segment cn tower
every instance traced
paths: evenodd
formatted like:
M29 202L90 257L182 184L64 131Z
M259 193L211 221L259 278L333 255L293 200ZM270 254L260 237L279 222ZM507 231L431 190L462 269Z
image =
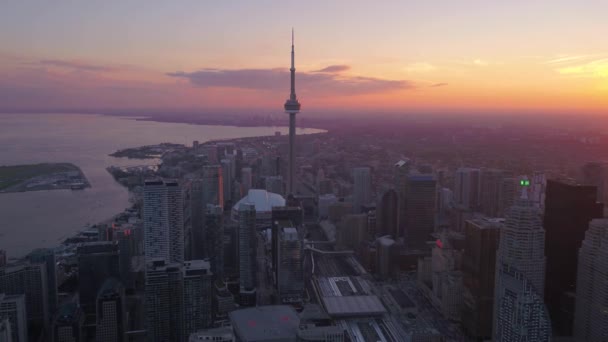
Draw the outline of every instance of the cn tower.
M293 194L295 190L294 185L295 155L294 151L295 147L295 126L296 114L299 113L301 106L297 99L295 88L295 72L294 49L294 33L292 28L291 62L290 74L291 78L291 86L290 97L285 103L284 108L286 113L289 114L290 119L289 124L289 166L288 185L287 194Z

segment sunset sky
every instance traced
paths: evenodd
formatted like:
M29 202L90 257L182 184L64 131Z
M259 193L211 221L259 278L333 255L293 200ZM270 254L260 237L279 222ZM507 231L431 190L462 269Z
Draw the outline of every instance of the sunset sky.
M220 109L280 111L289 91L288 75L291 27L296 31L297 92L305 111L378 109L388 111L467 111L608 113L608 1L517 0L407 1L107 1L1 1L0 6L0 110L95 109L154 109L207 110Z

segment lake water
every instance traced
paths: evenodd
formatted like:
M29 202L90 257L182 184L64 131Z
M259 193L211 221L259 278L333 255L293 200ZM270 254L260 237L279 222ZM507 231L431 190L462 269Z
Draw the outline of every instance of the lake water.
M129 206L128 191L116 182L104 168L111 165L124 166L149 164L155 161L132 160L107 156L118 149L169 142L190 145L194 139L202 142L210 140L272 135L277 131L288 135L288 127L252 127L212 126L140 121L130 118L95 115L61 114L0 114L0 165L9 165L51 162L70 162L80 167L93 187L81 191L58 190L0 194L0 249L6 250L9 257L21 257L36 247L53 247L88 224L93 224L111 217ZM322 132L314 129L297 129L297 135Z

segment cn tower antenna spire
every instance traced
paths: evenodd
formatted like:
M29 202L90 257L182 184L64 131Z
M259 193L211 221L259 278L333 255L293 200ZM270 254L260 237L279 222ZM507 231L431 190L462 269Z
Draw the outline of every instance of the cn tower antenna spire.
M285 103L284 107L285 111L290 116L289 125L289 163L288 188L287 190L288 194L294 194L295 190L294 186L295 180L295 138L296 114L299 113L301 106L297 99L295 88L295 60L294 37L294 30L292 26L291 64L290 73L290 80L291 86L289 99Z

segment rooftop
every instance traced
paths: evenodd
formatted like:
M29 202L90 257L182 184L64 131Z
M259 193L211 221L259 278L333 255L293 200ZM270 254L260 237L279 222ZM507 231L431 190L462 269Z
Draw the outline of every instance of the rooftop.
M242 341L294 341L300 321L300 320L294 308L286 305L273 305L269 306L261 306L237 310L230 313L230 318L235 334Z
M247 195L240 200L234 205L233 209L237 211L242 203L250 203L255 205L256 212L271 212L273 207L278 207L285 206L285 199L281 195L274 193L261 189L250 189Z

